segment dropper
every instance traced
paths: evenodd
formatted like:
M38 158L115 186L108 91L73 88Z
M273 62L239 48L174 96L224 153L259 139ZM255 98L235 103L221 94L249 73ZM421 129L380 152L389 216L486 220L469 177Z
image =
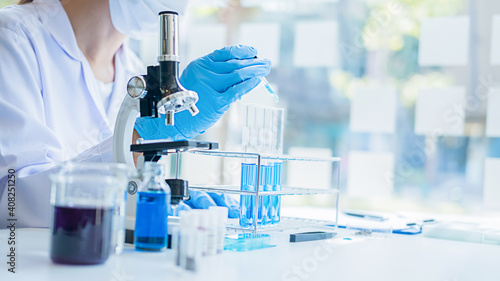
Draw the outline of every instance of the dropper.
M267 90L274 98L277 103L279 100L279 98L275 91L274 91L269 83L265 77L262 77L261 80L263 84Z
M277 102L279 101L279 98L275 91L272 88L268 81L265 77L261 77L261 81L269 93L274 97L276 103ZM259 57L255 56L254 59L256 59Z

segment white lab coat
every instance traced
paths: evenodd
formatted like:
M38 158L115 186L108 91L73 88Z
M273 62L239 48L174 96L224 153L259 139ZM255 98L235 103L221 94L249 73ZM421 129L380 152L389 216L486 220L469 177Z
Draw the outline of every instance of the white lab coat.
M93 72L87 60L79 48L68 17L58 0L38 0L31 4L8 7L0 10L0 221L0 228L5 228L8 216L6 178L9 169L16 169L15 217L17 221L17 227L45 227L49 226L50 210L50 182L47 176L59 162L72 159L76 161L99 161L112 162L112 135L117 114L121 103L126 93L126 81L134 75L141 74L146 70L134 54L124 45L117 52L115 58L115 76L114 87L109 108L104 108Z

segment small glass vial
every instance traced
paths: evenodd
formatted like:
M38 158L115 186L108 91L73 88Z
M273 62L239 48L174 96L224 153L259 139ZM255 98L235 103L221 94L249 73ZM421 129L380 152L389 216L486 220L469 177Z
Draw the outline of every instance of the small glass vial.
M137 202L136 219L134 235L134 241L136 248L142 250L159 251L167 247L168 239L168 212L170 207L171 193L170 188L165 181L164 168L162 164L155 162L146 162L144 166L143 175L143 180L139 187L137 195Z

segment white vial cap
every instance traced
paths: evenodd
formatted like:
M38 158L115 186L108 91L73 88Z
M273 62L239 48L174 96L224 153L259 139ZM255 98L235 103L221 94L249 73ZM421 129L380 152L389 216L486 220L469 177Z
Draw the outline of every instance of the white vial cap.
M203 210L196 209L194 210L189 211L191 214L189 225L192 227L193 227L197 228L201 226L201 221L202 223L203 217L202 219Z
M179 212L180 223L180 227L183 228L185 228L189 226L191 219L191 212L189 211L184 210Z

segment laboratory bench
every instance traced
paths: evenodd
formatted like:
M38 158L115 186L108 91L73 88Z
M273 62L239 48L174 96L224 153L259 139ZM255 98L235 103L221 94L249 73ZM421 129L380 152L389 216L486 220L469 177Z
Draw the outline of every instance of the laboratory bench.
M393 234L386 238L369 238L359 237L342 229L337 229L338 235L332 239L297 243L289 243L290 234L299 230L270 233L275 247L245 252L225 252L216 256L204 257L198 272L194 273L182 270L173 265L173 252L169 250L161 252L145 252L137 251L129 244L121 255L112 255L103 265L81 266L59 265L52 263L49 257L49 229L17 229L16 238L16 273L7 272L8 268L6 254L8 250L7 238L8 230L0 229L0 254L3 258L0 264L0 281L27 280L32 281L56 281L61 280L82 281L93 280L97 281L182 280L241 280L288 280L292 281L307 280L435 280L445 281L486 280L500 280L500 246L443 240L423 237L419 235L399 235Z

